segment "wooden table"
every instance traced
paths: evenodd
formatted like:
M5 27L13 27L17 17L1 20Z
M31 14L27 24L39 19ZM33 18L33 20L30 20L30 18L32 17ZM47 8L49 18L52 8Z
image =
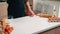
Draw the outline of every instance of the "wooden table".
M39 33L37 34L60 34L60 26L53 28L49 30Z

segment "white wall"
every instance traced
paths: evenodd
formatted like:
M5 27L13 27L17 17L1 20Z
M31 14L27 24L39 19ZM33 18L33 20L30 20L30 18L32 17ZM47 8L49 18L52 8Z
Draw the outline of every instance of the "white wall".
M60 7L59 5L59 11L58 16L60 19Z
M35 8L38 1L37 0L33 0L33 10L37 9Z
M33 1L31 0L29 0L31 6L33 3Z

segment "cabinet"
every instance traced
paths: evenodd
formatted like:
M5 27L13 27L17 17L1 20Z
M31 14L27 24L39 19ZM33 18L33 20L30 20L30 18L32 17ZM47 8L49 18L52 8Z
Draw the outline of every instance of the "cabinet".
M55 28L54 28L44 32L38 34L60 34L60 26Z

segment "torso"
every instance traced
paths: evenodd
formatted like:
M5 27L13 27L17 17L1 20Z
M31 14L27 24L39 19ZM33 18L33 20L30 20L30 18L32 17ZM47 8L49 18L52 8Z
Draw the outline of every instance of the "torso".
M15 18L25 16L25 9L24 4L25 6L25 0L8 0L9 7L8 8L8 15L11 15Z

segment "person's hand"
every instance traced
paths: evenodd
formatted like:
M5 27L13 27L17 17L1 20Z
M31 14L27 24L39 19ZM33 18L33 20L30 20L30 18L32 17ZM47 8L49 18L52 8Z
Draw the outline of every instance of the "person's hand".
M34 16L35 15L33 11L31 10L32 11L28 11L27 14L29 16Z
M33 11L31 9L30 14L30 16L34 16L35 15Z

